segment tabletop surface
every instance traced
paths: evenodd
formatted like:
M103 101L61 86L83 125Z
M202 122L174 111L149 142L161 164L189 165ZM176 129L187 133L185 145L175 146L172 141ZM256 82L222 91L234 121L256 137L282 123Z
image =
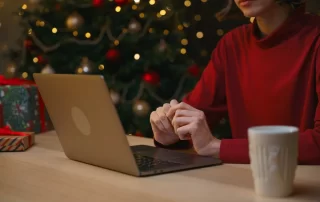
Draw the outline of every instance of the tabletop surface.
M0 153L0 202L88 202L107 202L170 202L174 201L189 202L222 202L227 201L234 202L262 202L295 201L303 202L316 201L320 202L320 166L298 166L295 182L295 193L290 197L281 199L263 198L254 194L251 172L249 165L234 165L230 164L167 174L141 178L135 177L82 163L69 160L64 154L55 132L51 131L36 136L36 144L25 152L18 152L14 153L4 152ZM152 139L128 136L129 145L143 144L153 145Z

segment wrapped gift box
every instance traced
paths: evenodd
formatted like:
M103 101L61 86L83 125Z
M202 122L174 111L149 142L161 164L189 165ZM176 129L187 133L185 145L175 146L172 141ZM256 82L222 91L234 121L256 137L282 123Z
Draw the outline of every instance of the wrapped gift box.
M29 81L17 79L12 79L10 80L0 78L0 126L9 126L13 131L30 132L38 133L47 131L47 126L49 121L49 117L36 85Z
M21 132L13 131L8 127L6 128L0 128L0 151L3 152L4 152L25 151L33 145L35 141L34 133L32 132Z

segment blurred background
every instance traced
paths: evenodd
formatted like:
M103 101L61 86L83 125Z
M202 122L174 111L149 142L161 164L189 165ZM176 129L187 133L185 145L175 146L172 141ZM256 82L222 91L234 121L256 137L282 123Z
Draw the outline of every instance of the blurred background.
M126 132L133 135L152 137L149 121L149 115L152 110L173 98L181 100L186 93L192 89L199 78L203 69L206 65L216 44L225 33L242 24L250 23L250 19L244 17L234 4L228 5L228 0L20 0L8 1L0 0L0 70L6 79L15 78L32 81L32 73L37 72L48 73L93 74L103 75L110 89L111 97L117 109ZM230 133L228 118L224 117L213 133L219 137L229 137ZM307 7L308 12L320 14L320 0L309 0ZM84 95L90 89L83 89Z

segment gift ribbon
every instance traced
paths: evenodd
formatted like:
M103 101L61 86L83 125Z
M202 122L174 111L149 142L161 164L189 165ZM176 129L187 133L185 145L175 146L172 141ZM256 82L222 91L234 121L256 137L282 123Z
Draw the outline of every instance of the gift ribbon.
M17 136L26 137L28 138L29 146L33 145L32 144L32 139L31 135L27 134L23 132L15 131L11 130L11 128L7 126L4 126L6 127L0 128L0 136Z
M6 78L2 75L0 75L0 85L14 85L12 86L19 85L27 85L36 86L35 82L29 80L17 78L9 78L11 79ZM41 132L43 132L47 130L45 122L45 105L39 91L38 90L39 111L40 120Z

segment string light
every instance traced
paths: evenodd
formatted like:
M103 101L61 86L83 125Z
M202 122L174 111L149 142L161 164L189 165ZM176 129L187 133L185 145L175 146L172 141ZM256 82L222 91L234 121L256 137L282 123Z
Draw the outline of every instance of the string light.
M178 25L177 29L178 27L178 30L182 31L180 30L183 30L183 26L182 25Z
M185 48L181 48L180 53L182 54L186 54L186 52L187 52Z
M149 28L149 33L153 33L153 28Z
M52 27L52 33L55 33L53 34L57 33L58 29L54 27L53 29Z
M159 13L157 13L157 17L160 18L163 16Z
M206 0L201 0L202 3L206 3L208 1Z
M34 57L33 60L34 63L38 63L39 59L36 57Z
M165 10L161 10L160 12L160 16L161 14L162 16L166 15L166 11Z
M91 35L88 31L85 35L86 38L90 38L91 36Z
M181 42L182 45L188 45L188 40L186 39L182 39Z
M140 3L140 0L134 0L135 3L138 4Z
M155 4L155 0L150 0L149 3L150 5L154 5Z
M28 73L27 72L23 72L22 75L22 76L25 80L28 76Z
M80 66L77 70L77 73L81 74L82 72L83 74L83 70Z
M204 37L204 36L203 32L200 32L200 31L196 33L196 37L200 39Z
M78 36L78 32L77 31L73 31L73 36Z
M98 68L100 70L104 70L104 68L105 68L103 64L100 64Z
M189 24L185 22L184 21L183 26L186 28L190 27L189 26Z
M119 6L118 5L115 9L116 12L120 12L121 11L121 7Z
M24 10L28 9L27 8L27 5L25 4L23 4L21 8Z
M118 46L120 42L118 41L120 40L115 40L114 43L114 45Z
M163 31L164 36L165 35L168 35L169 33L169 29L168 31L167 29Z
M140 54L136 53L134 56L135 61L136 60L139 60L140 58Z
M201 20L201 16L199 15L195 15L194 19L197 21L200 21Z
M31 35L32 34L32 30L31 27L28 31L28 34Z
M184 3L184 4L186 7L190 7L191 5L191 1L190 0L186 0Z
M83 72L87 72L85 73L89 72L89 67L88 66L84 66L83 68Z
M132 10L136 10L138 8L137 5L132 5Z
M139 16L140 18L144 18L145 16L145 14L144 13L140 13Z

